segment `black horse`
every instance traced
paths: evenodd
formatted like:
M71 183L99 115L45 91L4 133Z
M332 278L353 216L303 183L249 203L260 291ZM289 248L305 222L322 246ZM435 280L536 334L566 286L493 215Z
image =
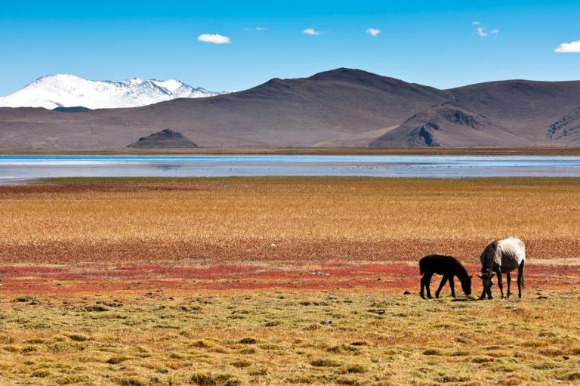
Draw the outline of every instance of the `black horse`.
M455 297L454 282L455 275L460 280L463 291L466 295L471 295L471 278L464 267L456 258L449 256L437 255L435 254L422 257L419 262L421 278L421 290L420 294L422 298L425 298L424 293L425 286L427 290L427 297L432 299L430 288L431 279L434 273L444 276L435 294L437 298L439 297L441 290L448 280L451 290L452 296Z

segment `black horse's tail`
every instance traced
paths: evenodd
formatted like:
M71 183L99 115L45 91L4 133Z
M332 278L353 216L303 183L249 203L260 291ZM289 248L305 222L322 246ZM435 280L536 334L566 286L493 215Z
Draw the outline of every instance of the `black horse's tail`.
M420 274L423 275L425 271L424 262L425 261L421 260L419 262L420 270Z

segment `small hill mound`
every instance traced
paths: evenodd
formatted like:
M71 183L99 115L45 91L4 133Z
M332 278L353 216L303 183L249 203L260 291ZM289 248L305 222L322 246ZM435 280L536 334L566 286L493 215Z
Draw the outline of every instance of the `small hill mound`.
M130 148L195 148L199 146L189 139L185 137L179 132L174 131L170 129L165 129L163 130L145 137L141 137L138 141L127 146Z
M53 111L65 113L69 113L88 112L92 110L82 106L66 107L61 107L63 106L55 108L54 107Z
M518 146L528 141L519 137L481 115L469 110L450 103L446 103L415 115L395 129L383 135L370 143L370 147L458 147L481 146Z

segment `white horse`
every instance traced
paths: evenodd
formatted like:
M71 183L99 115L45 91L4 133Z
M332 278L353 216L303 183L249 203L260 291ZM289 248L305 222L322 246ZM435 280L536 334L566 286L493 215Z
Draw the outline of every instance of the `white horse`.
M488 244L481 255L480 259L482 266L480 277L483 283L483 291L479 299L484 299L486 294L489 299L493 299L492 290L492 277L497 273L498 281L498 286L501 293L502 299L504 299L502 276L502 272L506 272L508 285L507 294L508 299L511 294L511 272L517 268L518 272L517 282L519 299L522 297L522 290L524 286L525 245L522 241L515 237L511 237L506 239L495 240Z

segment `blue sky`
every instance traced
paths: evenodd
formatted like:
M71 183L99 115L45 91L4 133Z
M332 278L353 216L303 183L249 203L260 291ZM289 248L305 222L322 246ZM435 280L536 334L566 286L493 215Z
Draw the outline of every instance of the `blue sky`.
M295 0L288 2L266 1L181 1L173 0L109 1L39 1L4 2L0 8L0 95L10 94L40 76L59 73L71 73L85 78L120 80L132 77L165 79L174 78L213 90L241 90L261 83L273 77L301 77L337 67L358 68L414 82L444 88L485 81L515 78L546 80L580 79L580 53L555 53L560 44L580 41L580 6L577 1L501 0L311 1ZM218 40L230 40L225 44L215 44L198 40L203 34L218 35ZM580 43L563 47L568 51L580 51ZM371 28L381 31L373 36L367 32ZM303 33L311 28L315 34Z

